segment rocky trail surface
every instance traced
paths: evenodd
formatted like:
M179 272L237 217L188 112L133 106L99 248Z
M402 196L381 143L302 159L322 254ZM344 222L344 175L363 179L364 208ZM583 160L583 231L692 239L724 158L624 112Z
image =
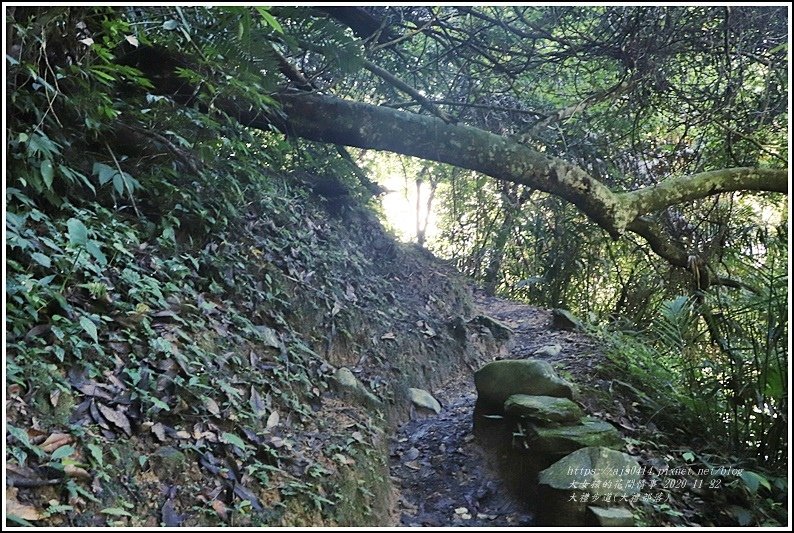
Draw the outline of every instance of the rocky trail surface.
M473 375L477 368L463 369L451 375L442 388L431 391L443 407L441 413L425 415L421 413L400 428L390 443L392 479L399 492L395 522L402 526L461 526L484 527L526 526L534 524L532 476L511 469L509 451L495 445L496 440L473 430L474 409L477 398ZM504 353L496 354L494 358L510 359L536 358L548 361L563 375L581 384L594 381L594 368L602 356L597 350L594 341L581 333L552 329L552 315L551 311L479 294L474 297L481 313L495 318L513 330L513 336Z

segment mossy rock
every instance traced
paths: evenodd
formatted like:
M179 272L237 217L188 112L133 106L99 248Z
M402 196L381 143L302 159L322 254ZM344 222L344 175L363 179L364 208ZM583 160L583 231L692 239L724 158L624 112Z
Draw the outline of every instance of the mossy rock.
M347 367L341 367L334 373L333 382L335 388L340 395L348 397L360 404L368 408L375 410L382 410L384 406L382 401L365 387Z
M554 426L575 423L583 417L584 413L581 408L569 399L549 396L537 396L521 394L509 396L504 405L505 413L524 418L545 426Z
M593 495L619 494L628 496L640 492L639 483L641 476L641 469L636 460L627 454L604 447L585 447L569 454L539 473L538 482L553 489L567 491L581 489Z
M511 328L499 321L491 317L484 315L479 315L469 320L469 324L477 325L484 327L490 331L494 339L499 342L504 342L512 338L513 332Z
M619 448L624 444L619 432L609 423L595 418L585 417L580 424L556 427L534 427L529 438L531 448L541 453L552 455L566 455L581 448L592 447Z
M552 310L552 328L558 330L583 330L583 325L580 319L579 319L569 311L565 309L557 308Z
M409 396L413 404L418 407L432 411L436 414L441 413L442 408L439 402L428 392L422 389L414 388L408 388Z
M519 394L565 398L572 399L574 394L574 388L572 384L560 378L548 362L534 359L525 359L521 360L502 360L489 363L484 366L475 373L475 383L479 400L487 404L503 406L506 400L512 395Z
M635 519L632 512L623 508L605 508L594 506L588 506L588 521L590 525L604 527L631 527L635 526Z

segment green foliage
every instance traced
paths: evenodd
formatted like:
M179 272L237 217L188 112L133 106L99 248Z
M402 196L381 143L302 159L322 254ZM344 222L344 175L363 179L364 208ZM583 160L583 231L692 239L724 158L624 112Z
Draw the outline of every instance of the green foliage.
M136 517L123 500L114 498L118 471L137 473L151 464L107 438L110 431L125 437L143 421L178 425L173 431L194 432L200 423L209 436L189 452L239 459L241 469L257 474L261 484L329 513L333 505L332 473L318 462L321 451L306 460L306 480L288 473L300 445L287 438L295 428L314 425L311 403L327 388L321 357L307 343L323 342L324 331L298 332L299 304L291 301L312 278L318 288L312 298L297 297L298 302L331 308L341 331L351 335L349 307L337 303L356 297L340 272L363 272L368 257L344 247L327 224L324 207L282 176L310 159L326 173L354 176L350 163L322 149L313 154L274 135L241 130L225 116L176 105L172 100L146 93L153 83L118 60L132 45L155 41L167 46L201 48L202 65L218 76L211 78L184 68L184 79L207 82L201 105L211 107L213 97L243 98L270 109L274 101L266 95L273 78L260 76L266 65L245 73L248 58L237 55L237 38L253 43L286 29L266 10L174 11L178 18L159 21L159 29L145 34L132 31L153 21L134 19L132 10L87 7L56 10L17 8L13 28L23 45L21 57L9 66L9 179L7 215L7 378L35 409L43 430L85 434L85 441L58 448L50 456L31 443L25 430L9 424L9 454L20 466L63 468L74 454L84 453L104 487L99 499L70 480L69 491L98 505L94 511L122 521ZM124 401L91 395L93 414L77 415L65 395L105 389L114 388ZM285 511L284 504L266 512L238 494L235 513L274 524ZM76 61L70 62L49 54L62 27L81 29L79 37L59 43ZM249 13L236 39L228 39L236 14ZM217 21L219 33L198 32L197 26ZM69 506L50 506L48 514L72 514ZM328 440L343 442L345 431L340 427ZM30 423L27 412L14 414L18 424Z
M673 405L693 427L707 427L713 445L724 445L726 452L781 466L788 445L784 437L788 348L780 335L787 330L784 262L787 212L784 200L770 195L728 194L671 208L653 218L669 241L689 256L689 264L675 266L650 251L647 243L629 236L616 241L585 219L576 208L544 192L519 189L507 195L504 187L482 176L468 175L439 188L441 237L430 248L453 260L457 267L499 294L545 307L563 307L599 326L605 338L616 337L615 357L642 390L661 391L670 396L656 398L660 406ZM527 62L537 66L511 78L515 84L497 98L494 90L507 76L488 75L473 64L460 65L461 71L476 70L478 86L449 91L448 99L465 97L472 107L454 107L467 122L517 140L547 154L572 161L614 190L631 190L675 176L728 166L769 164L777 167L786 160L787 149L770 126L788 116L782 107L771 108L759 100L761 93L774 100L786 91L779 51L756 40L778 27L771 11L751 10L719 15L707 8L612 10L494 8L475 13L455 28L462 35L476 27L485 42L498 43L512 52L488 58L508 69L520 60L522 50L512 49L510 32L535 36ZM606 46L619 26L632 40L631 59L576 46L577 34ZM741 49L753 41L770 59L740 72ZM718 27L732 29L722 37L718 56L688 29L719 33ZM531 111L564 110L575 102L576 112L560 122L531 118ZM712 90L723 84L735 84L735 93L720 108L710 104L720 98ZM644 46L677 33L681 47ZM445 73L427 61L427 79L446 80ZM429 45L429 56L445 53L440 39ZM513 13L512 25L504 20L505 13ZM640 68L645 61L653 61L653 68ZM755 118L746 114L758 105Z
M652 184L667 176L726 165L781 164L786 158L784 45L776 42L785 17L752 9L695 7L676 12L658 8L482 8L477 17L455 7L373 8L384 19L383 34L363 39L333 19L301 7L16 7L8 12L6 278L7 380L41 416L43 430L68 429L83 439L45 455L21 426L30 416L22 411L8 428L9 455L19 464L63 469L75 453L96 468L108 490L95 494L69 478L63 491L112 519L128 520L135 514L113 487L113 468L122 465L137 473L151 461L106 436L142 422L178 425L174 432L209 434L185 451L229 476L234 468L326 515L343 496L331 484L329 463L298 457L278 412L294 427L314 427L313 405L326 386L320 347L330 352L330 338L362 343L380 327L402 319L384 275L393 261L368 257L372 235L355 235L360 249L345 248L334 233L355 210L336 209L284 176L295 170L336 178L356 193L360 170L330 148L240 128L216 103L239 102L260 113L279 116L274 93L304 78L315 90L417 108L397 88L361 72L368 59L408 81L459 120L518 139L547 154L566 157L616 189ZM710 270L671 268L630 238L615 242L554 197L517 186L508 190L479 175L431 167L438 175L445 243L436 246L466 273L495 285L504 294L547 306L565 306L597 323L617 367L647 393L649 419L675 431L698 427L707 444L779 470L787 455L787 274L785 205L772 198L725 197L670 210L658 219L677 243L710 260ZM168 95L127 61L136 49L150 44L184 53L191 61L174 69L190 94ZM773 520L777 503L769 498L778 478L755 466L732 488L740 495L766 498L762 510ZM74 420L65 396L113 386L126 403L91 396L94 412ZM233 516L276 522L287 504L279 502L266 512L254 511L253 500L236 494ZM330 437L328 456L372 452L340 431ZM703 294L693 275L742 281ZM588 104L563 120L535 127L574 101ZM349 274L372 276L366 288L351 285ZM68 505L50 505L48 514L75 514ZM283 78L284 61L296 67L301 77ZM755 223L761 213L778 214L778 222ZM745 506L730 509L740 522L748 522ZM367 487L355 487L362 500L373 501ZM295 316L321 317L300 325ZM488 18L511 20L513 30ZM633 332L615 332L606 321Z

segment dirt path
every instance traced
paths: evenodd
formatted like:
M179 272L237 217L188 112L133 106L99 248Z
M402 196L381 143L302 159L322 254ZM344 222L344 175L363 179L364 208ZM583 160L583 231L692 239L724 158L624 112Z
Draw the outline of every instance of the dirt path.
M465 370L454 376L440 389L431 391L444 407L439 415L409 421L398 430L391 443L391 477L399 491L397 524L404 526L462 526L495 527L532 525L534 520L528 495L519 493L498 473L501 457L472 433L476 394L472 372ZM579 333L550 330L551 311L482 295L474 295L481 313L494 317L512 328L514 333L508 358L538 357L548 360L560 371L580 383L593 379L593 369L600 356L593 341ZM534 354L539 348L560 345L559 354Z

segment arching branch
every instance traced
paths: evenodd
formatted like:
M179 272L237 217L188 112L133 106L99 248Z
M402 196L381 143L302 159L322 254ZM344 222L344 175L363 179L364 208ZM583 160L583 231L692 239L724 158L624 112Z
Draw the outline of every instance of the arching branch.
M558 196L574 204L592 220L617 239L628 229L644 237L656 252L676 266L687 267L689 258L669 245L662 232L656 231L642 215L662 210L666 207L723 192L744 190L788 193L788 172L784 169L731 168L666 179L655 186L627 192L614 192L579 167L562 159L548 156L530 147L507 138L470 126L447 123L438 118L319 94L295 91L275 96L283 108L279 112L256 108L249 102L218 98L213 104L246 126L269 130L274 126L287 134L325 143L389 151L453 165L479 172L499 180L517 183ZM161 69L157 71L156 84L167 93L174 87L183 91L184 82L173 74L166 77ZM146 73L147 61L138 61L138 66Z
M788 193L788 171L784 169L760 169L740 167L705 172L693 175L668 178L656 185L624 194L626 201L633 203L637 215L660 211L666 207L698 199L725 192L748 190Z

